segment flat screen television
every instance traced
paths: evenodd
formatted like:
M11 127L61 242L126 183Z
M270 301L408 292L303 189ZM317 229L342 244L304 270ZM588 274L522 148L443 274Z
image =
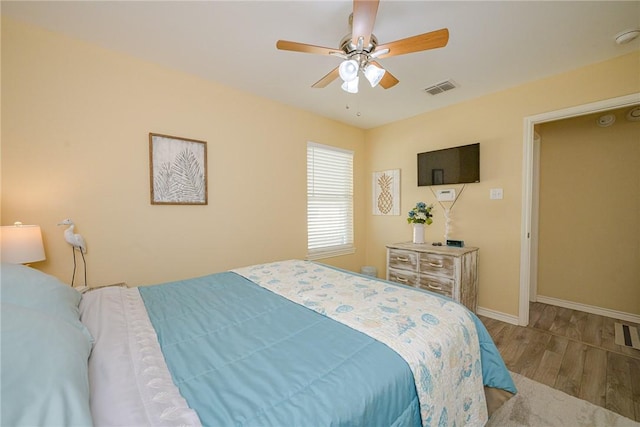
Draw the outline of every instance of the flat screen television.
M426 186L450 184L471 183L480 181L480 143L420 153L417 154L418 176L418 186Z

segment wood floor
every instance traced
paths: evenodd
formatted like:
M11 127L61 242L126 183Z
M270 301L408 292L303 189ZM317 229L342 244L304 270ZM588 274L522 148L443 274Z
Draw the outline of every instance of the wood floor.
M622 415L636 421L640 421L640 350L614 344L614 324L617 320L597 315L540 303L530 303L530 322L528 327L516 326L482 316L480 318L494 340L509 370ZM638 326L629 322L622 323Z

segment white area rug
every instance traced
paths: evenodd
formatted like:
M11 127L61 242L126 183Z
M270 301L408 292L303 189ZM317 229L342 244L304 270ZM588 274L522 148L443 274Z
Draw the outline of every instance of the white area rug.
M505 403L489 420L487 427L623 427L640 427L640 423L631 420L606 409L569 395L515 373L511 373L519 393Z

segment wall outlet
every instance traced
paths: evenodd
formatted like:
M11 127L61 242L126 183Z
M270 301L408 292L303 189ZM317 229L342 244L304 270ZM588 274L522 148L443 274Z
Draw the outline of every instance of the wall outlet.
M503 189L501 188L494 188L490 189L490 199L493 200L498 200L503 199Z
M438 201L455 201L455 193L456 193L455 189L444 189L440 190L436 190L436 196Z

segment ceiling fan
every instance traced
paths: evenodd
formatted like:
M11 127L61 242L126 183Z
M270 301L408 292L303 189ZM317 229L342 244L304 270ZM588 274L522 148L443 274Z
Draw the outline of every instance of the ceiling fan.
M449 37L449 32L446 28L379 45L378 40L372 33L380 0L353 0L353 12L350 17L352 34L345 36L341 41L338 49L330 48L283 40L277 40L276 49L307 53L336 56L343 59L342 63L311 86L315 88L324 88L339 76L343 79L342 89L351 93L358 93L359 73L363 74L373 87L379 85L386 89L393 87L399 82L397 78L383 68L377 60L384 58L443 47L447 45Z

